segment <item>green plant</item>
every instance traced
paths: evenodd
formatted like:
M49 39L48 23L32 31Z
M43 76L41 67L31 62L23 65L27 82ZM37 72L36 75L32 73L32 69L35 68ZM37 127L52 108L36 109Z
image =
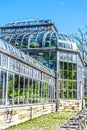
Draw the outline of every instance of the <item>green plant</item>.
M38 46L38 43L36 42L31 42L30 45L30 47L34 48Z

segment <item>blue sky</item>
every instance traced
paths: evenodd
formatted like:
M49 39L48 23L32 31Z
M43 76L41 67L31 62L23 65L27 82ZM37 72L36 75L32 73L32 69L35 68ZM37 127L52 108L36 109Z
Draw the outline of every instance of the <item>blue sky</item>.
M56 26L59 31L59 32L63 33L68 34L76 33L79 27L82 28L83 28L86 23L87 25L87 0L0 0L0 25L1 25L6 22L10 22L23 20L36 19L49 19L53 20Z

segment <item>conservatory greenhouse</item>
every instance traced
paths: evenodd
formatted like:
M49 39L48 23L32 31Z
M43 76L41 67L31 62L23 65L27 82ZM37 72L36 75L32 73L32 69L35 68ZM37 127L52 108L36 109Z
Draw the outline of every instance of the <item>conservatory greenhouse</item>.
M2 116L0 119L0 127L8 127L12 125L18 124L25 121L51 112L58 111L68 111L70 110L79 111L83 108L84 88L84 63L76 44L72 39L72 38L64 34L60 34L54 24L51 20L28 20L24 21L20 21L8 23L3 24L0 28L1 29L0 38L0 112Z
M84 77L83 66L83 62L80 55L76 44L71 38L66 35L58 33L58 32L55 26L51 20L30 20L32 21L27 21L8 23L2 25L1 28L1 38L8 42L12 45L24 52L26 54L34 58L45 65L46 66L54 70L56 74L57 78L57 90L58 98L66 98L75 99L73 98L79 99L83 97L84 89Z

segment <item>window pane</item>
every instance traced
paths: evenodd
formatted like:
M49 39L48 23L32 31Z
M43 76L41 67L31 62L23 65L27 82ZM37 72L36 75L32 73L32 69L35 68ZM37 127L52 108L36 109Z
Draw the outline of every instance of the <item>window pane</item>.
M76 71L77 69L77 65L75 64L73 64L73 70Z
M7 56L3 55L1 57L1 66L7 68L8 66L8 60Z
M73 98L77 98L77 91L73 91Z
M25 78L25 82L24 95L24 100L25 98L24 102L27 103L28 103L29 95L29 87L28 82L28 78Z
M68 98L71 98L72 100L72 90L68 90Z
M63 62L60 62L60 70L63 70Z
M72 63L68 63L68 69L71 70L72 70Z
M75 81L73 81L73 89L77 89L77 82Z
M67 84L68 89L72 89L72 81L68 81Z
M7 104L13 104L13 74L9 73L8 76L8 97Z
M11 58L9 58L9 69L14 71L15 69L15 60L14 60Z
M56 60L56 54L57 56L56 52L51 52L50 55L50 60Z
M60 98L63 98L64 95L63 90L60 90Z
M0 105L5 105L6 101L6 81L7 77L6 76L7 72L2 70L0 70Z
M20 82L19 95L19 103L22 104L23 104L24 98L23 87L24 89L24 77L20 77Z
M36 101L35 88L36 81L33 81L33 86L32 99L32 103L35 103Z
M67 98L67 90L64 90L64 96L62 97Z
M39 94L40 82L38 81L36 81L36 88L35 86L36 90L36 102L39 102Z
M15 75L14 80L14 104L18 104L18 96L19 84L19 76L17 75Z
M77 73L73 71L72 74L73 80L76 80L77 78Z
M29 103L33 102L31 101L33 89L32 83L32 79L29 79Z
M64 77L63 71L60 71L59 74L59 79L63 79L63 75Z
M64 71L64 79L67 79L67 71Z
M20 70L19 66L19 62L17 60L15 63L15 71L18 72L19 72L19 68Z

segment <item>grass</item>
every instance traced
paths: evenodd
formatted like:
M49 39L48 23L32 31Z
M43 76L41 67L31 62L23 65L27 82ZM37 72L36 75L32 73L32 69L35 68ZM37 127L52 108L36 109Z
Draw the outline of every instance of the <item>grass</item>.
M70 118L76 114L76 112L55 112L53 113L52 113L45 115L39 117L28 121L19 125L11 127L5 130L58 130L61 125L63 125L63 123L64 123Z

